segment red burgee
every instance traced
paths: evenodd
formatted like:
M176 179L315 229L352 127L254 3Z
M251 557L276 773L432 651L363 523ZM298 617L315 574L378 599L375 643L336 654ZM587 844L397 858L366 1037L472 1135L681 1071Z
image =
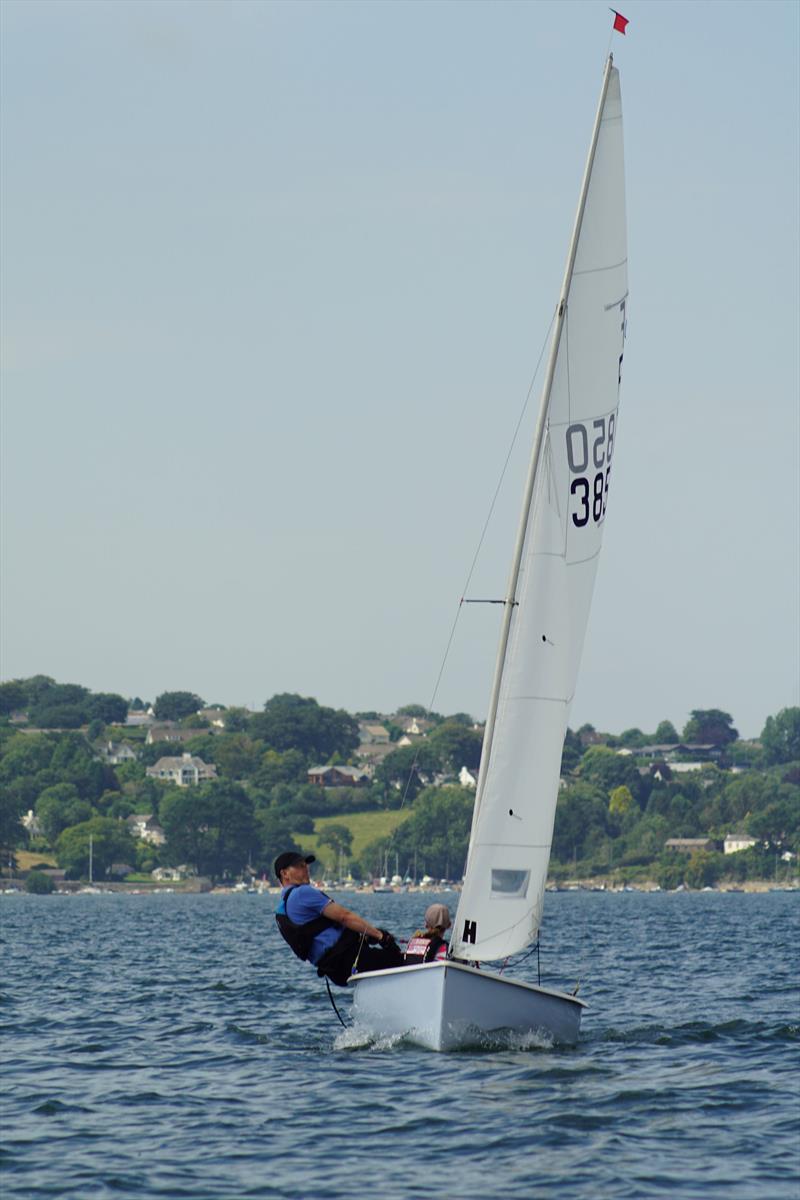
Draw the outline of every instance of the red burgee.
M615 10L611 9L612 12L615 18L613 26L613 30L625 35L626 31L626 27L629 22L627 19Z

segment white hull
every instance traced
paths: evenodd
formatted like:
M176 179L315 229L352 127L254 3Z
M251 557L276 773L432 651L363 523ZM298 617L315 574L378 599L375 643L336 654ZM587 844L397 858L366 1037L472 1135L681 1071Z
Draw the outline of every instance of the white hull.
M352 977L350 982L354 987L353 1011L356 1028L377 1037L403 1035L411 1041L436 1051L446 1051L484 1044L509 1033L519 1035L542 1034L560 1043L573 1044L578 1040L582 1008L587 1004L573 996L510 979L497 974L454 962L440 962L367 973Z

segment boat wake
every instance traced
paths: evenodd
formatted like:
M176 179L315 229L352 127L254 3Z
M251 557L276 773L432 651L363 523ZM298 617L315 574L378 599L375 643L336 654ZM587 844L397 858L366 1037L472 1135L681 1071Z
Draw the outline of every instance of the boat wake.
M338 1051L353 1051L366 1049L373 1050L384 1050L391 1049L402 1043L410 1043L412 1031L389 1034L378 1034L373 1031L354 1025L343 1030L334 1040L334 1049Z
M460 1034L463 1039L457 1050L474 1051L505 1051L520 1052L553 1050L555 1043L553 1037L541 1030L526 1030L502 1029L487 1031L475 1027ZM379 1050L383 1051L406 1046L419 1048L421 1039L417 1030L411 1028L405 1031L390 1034L380 1033L355 1024L342 1031L334 1040L334 1049L338 1051Z

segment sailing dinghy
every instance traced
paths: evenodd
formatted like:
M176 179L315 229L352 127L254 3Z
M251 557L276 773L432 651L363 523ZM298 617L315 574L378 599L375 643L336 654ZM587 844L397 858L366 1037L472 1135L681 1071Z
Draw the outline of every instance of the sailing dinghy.
M523 982L478 967L479 962L503 960L535 942L539 932L558 792L562 749L581 656L608 503L626 325L627 263L622 121L619 73L608 56L556 315L508 588L477 787L465 877L447 960L353 976L355 1026L377 1037L400 1035L439 1051L483 1042L497 1033L543 1034L561 1043L577 1042L584 1001L572 995Z

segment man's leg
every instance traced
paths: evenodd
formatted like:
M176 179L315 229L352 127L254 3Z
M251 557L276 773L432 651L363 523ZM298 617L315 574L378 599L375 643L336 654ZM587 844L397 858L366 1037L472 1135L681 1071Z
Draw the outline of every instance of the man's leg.
M356 968L358 973L387 969L402 966L406 963L402 952L396 944L386 947L363 945L359 954Z

